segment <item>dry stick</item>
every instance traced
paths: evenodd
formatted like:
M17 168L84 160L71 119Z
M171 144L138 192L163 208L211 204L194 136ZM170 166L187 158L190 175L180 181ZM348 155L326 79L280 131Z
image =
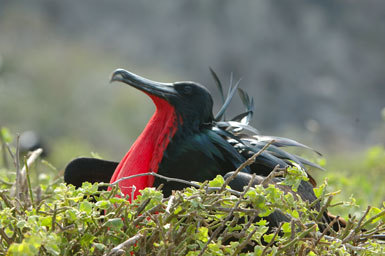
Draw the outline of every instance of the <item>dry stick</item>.
M264 151L273 143L276 141L274 140L269 141L264 147L252 156L239 166L236 170L231 176L226 179L219 192L222 192L231 181L237 176L239 172L248 166L254 163L256 158Z
M343 239L348 236L349 232L352 228L355 220L356 218L354 215L353 217L349 217L349 219L347 221L346 227L344 228L345 230L340 236L339 234L340 239Z
M13 242L13 241L12 237L8 237L6 233L5 233L3 228L0 228L0 234L3 239L7 242L8 246L10 246Z
M285 250L289 248L294 245L297 241L307 236L311 232L316 230L317 226L315 223L314 225L298 234L295 238L285 245L280 248L280 249Z
M56 205L55 203L54 208L52 219L51 228L51 232L53 232L55 227L56 218L57 212L57 203Z
M264 250L263 250L261 255L265 255L269 247L270 248L273 244L275 239L282 227L283 223L282 221L279 225L279 226L276 230L270 242L265 246Z
M351 230L351 231L348 236L343 239L342 242L343 243L345 243L351 239L354 235L355 234L360 230L360 227L362 222L369 212L371 208L371 206L368 206L364 214L360 219L355 229Z
M151 200L151 198L147 198L146 200L142 202L140 206L137 208L136 213L134 216L134 218L138 217L148 204Z
M149 215L154 214L156 212L164 211L162 210L164 209L162 204L159 204L146 211L141 215L136 218L132 221L132 225L135 226L137 225Z
M295 227L295 223L293 218L290 222L291 228L291 238L290 236L291 240L295 238L295 232L296 234Z
M124 249L134 245L139 239L143 238L144 235L142 234L138 234L128 239L122 243L118 245L112 249L111 250L108 254L104 254L107 256L118 255L120 255L125 253Z
M35 204L34 203L33 193L30 179L29 172L29 167L28 167L26 158L24 158L24 160L26 171L27 182L29 194L30 195L31 205Z
M259 228L259 226L256 226L248 236L245 240L246 241L243 241L241 245L239 245L237 249L232 255L234 256L239 255L239 253L247 244L250 240L251 238L256 232Z
M8 153L9 153L11 157L14 162L15 168L16 166L16 159L15 161L16 158L10 147L11 146L7 143L5 143L6 149L7 147Z
M278 176L281 176L285 174L285 173L286 172L282 171L277 172L277 171L279 168L279 164L277 164L274 168L269 174L267 177L265 177L261 183L262 186L264 187L271 182L272 179ZM286 170L286 168L282 168L285 170Z
M19 197L19 192L22 192L19 190L23 189L26 191L28 190L23 188L25 188L26 187L27 183L27 179L26 174L27 176L27 170L38 158L42 153L44 151L40 148L35 150L31 153L31 154L22 170L19 170L18 163L17 166L17 175L16 182L14 186L16 186L15 188L16 196ZM19 153L17 148L16 159L16 163L20 162L19 161L19 156L18 158Z
M348 243L343 243L343 241L335 237L330 236L326 235L324 235L324 238L330 241L334 241L342 244L346 247L353 250L367 250L367 248L362 247L354 246ZM322 235L320 232L317 232L317 234Z
M113 186L121 182L122 181L130 179L137 177L146 176L153 176L164 179L169 182L170 181L178 182L181 183L198 188L201 186L195 183L191 182L181 179L174 178L168 177L158 174L154 172L149 172L147 173L143 173L129 176L121 178L110 184L108 185Z
M170 214L170 210L173 203L175 197L172 195L172 197L171 195L167 204L167 207L165 211L169 214Z
M373 220L382 216L385 215L385 211L383 211L375 215L370 218L364 223L362 224L360 228L361 228L372 222Z
M204 252L207 248L211 241L216 238L216 237L230 219L232 217L233 213L239 206L243 197L249 189L254 181L256 174L254 173L247 186L242 193L242 194L239 198L236 204L232 209L232 210L227 217L222 223L213 233L202 249L198 256L202 256Z
M340 216L336 216L333 220L333 221L329 223L329 224L322 233L319 237L314 244L314 246L318 246L317 245L326 234L338 220L339 220Z
M16 179L12 187L11 188L10 194L15 198L19 196L19 192L20 184L19 186L20 180L20 176L19 157L19 140L20 136L21 135L17 134L16 145L16 155L12 153L12 151L9 145L7 143L6 145L9 152L11 156L14 163L14 165L16 169Z
M143 173L129 176L121 178L110 184L109 184L104 183L103 186L104 184L112 187L121 182L122 181L138 177L145 176L152 176L164 179L169 182L170 181L178 182L184 184L200 189L202 186L196 183L188 181L181 179L164 176L154 172L149 172L147 173ZM221 191L221 187L209 187L205 188L207 192L216 191ZM242 193L231 189L227 189L225 190L235 195L238 196L242 195L240 194Z
M316 218L316 221L319 221L322 217L324 212L326 211L330 204L333 198L332 194L331 196L328 197L327 201L321 208Z
M212 206L207 206L206 208L210 210L226 212L232 212L230 211L236 212L240 212L248 214L258 214L261 212L256 209L250 209L244 208L246 209L241 208L233 210L233 208L218 207Z

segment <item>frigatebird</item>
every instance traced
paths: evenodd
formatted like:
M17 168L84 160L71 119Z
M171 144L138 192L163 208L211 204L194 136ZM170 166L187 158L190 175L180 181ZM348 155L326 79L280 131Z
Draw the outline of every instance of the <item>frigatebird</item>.
M257 130L248 124L253 112L253 100L244 92L238 88L239 82L234 86L230 86L227 98L224 97L222 86L216 74L211 70L222 96L223 104L217 115L213 116L213 100L207 88L195 82L188 81L169 83L155 82L122 69L117 69L112 73L111 82L121 82L142 91L150 97L156 106L156 111L143 131L120 162L116 162L87 158L79 158L72 161L66 168L64 178L67 183L80 186L83 181L96 182L114 182L124 177L147 172L155 172L170 177L201 182L235 170L247 159L271 142L270 146L257 158L253 164L243 169L243 173L255 173L262 176L267 176L277 164L281 169L294 164L305 171L307 166L311 166L321 169L318 165L283 150L282 147L293 146L309 149L309 147L290 139L279 137L261 135ZM119 182L122 193L130 196L135 185L134 197L138 195L139 191L147 187L156 186L165 181L151 176L143 176ZM222 120L226 109L237 89L246 107L246 112L239 115L229 121ZM174 182L166 182L163 188L163 192L166 196L171 194L172 190L180 190L187 185ZM313 193L311 188L308 193Z

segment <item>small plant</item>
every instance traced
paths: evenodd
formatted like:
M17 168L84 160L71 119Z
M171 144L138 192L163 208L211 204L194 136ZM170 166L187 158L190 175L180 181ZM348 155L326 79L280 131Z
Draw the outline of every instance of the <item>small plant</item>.
M327 182L314 190L321 206L321 212L317 212L310 203L297 198L291 193L285 193L274 185L247 187L245 191L236 193L227 188L223 177L218 176L213 180L175 192L169 198L165 198L160 190L153 188L147 188L130 204L127 198L115 197L120 194L117 185L110 191L99 191L99 187L107 184L95 184L85 183L79 188L64 184L61 179L45 178L40 182L31 179L31 172L36 171L32 161L25 160L20 169L25 168L27 181L19 192L25 194L12 196L12 188L16 183L16 165L12 168L2 168L0 172L0 255L241 255L384 255L385 247L379 238L384 238L381 234L385 229L385 208L368 207L360 219L351 215L347 220L347 227L335 232L329 225L321 232L319 226L322 211L335 207L351 207L353 206L332 201L334 193L327 193ZM265 217L277 210L285 214L290 221L281 223L278 227L271 227ZM289 171L282 184L297 186L303 177L294 169Z

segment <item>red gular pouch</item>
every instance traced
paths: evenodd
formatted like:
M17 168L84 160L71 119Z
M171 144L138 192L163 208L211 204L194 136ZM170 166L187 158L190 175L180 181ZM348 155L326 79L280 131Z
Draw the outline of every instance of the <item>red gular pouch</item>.
M155 104L156 110L154 114L143 131L126 154L117 167L111 179L110 184L122 178L144 173L153 172L157 173L159 165L163 157L163 155L171 139L174 135L178 127L178 123L182 121L175 111L175 108L162 98L147 93L151 98ZM138 196L140 191L147 187L152 187L154 182L154 177L150 175L138 177L120 181L118 185L122 193L130 196L130 203ZM132 191L133 186L135 186L135 191ZM131 197L132 193L134 198Z

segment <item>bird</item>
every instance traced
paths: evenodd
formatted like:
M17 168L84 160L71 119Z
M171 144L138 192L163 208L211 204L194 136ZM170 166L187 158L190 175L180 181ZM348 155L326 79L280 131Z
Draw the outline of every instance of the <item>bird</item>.
M19 142L19 149L21 154L23 155L27 155L28 153L33 151L39 148L42 148L43 150L41 157L46 157L49 155L49 151L47 146L45 142L41 136L36 132L35 131L29 130L30 131L25 131L20 135Z
M287 152L282 148L292 146L304 148L320 154L319 152L294 140L281 137L263 135L249 123L253 115L254 101L239 86L239 81L233 86L231 82L226 98L224 94L222 84L214 71L210 69L222 97L223 105L214 117L213 110L213 100L210 92L206 87L198 83L190 81L167 83L153 81L123 69L117 69L112 74L110 81L124 83L147 94L152 100L156 107L155 112L142 132L119 163L100 159L86 158L78 158L69 163L65 169L64 178L65 182L79 187L83 181L96 182L119 182L120 189L123 194L135 197L139 195L141 190L147 187L157 186L164 182L162 190L165 196L171 195L172 191L183 189L187 185L176 182L166 182L162 179L151 176L142 176L120 181L122 178L143 173L153 172L167 176L192 181L202 182L233 171L249 158L268 144L268 148L258 156L253 164L244 168L242 172L246 174L255 173L265 178L276 166L283 168L294 165L306 172L309 166L322 169L322 167L299 156ZM225 111L237 90L246 108L244 112L229 120L225 120ZM315 185L314 179L309 175L310 182Z

